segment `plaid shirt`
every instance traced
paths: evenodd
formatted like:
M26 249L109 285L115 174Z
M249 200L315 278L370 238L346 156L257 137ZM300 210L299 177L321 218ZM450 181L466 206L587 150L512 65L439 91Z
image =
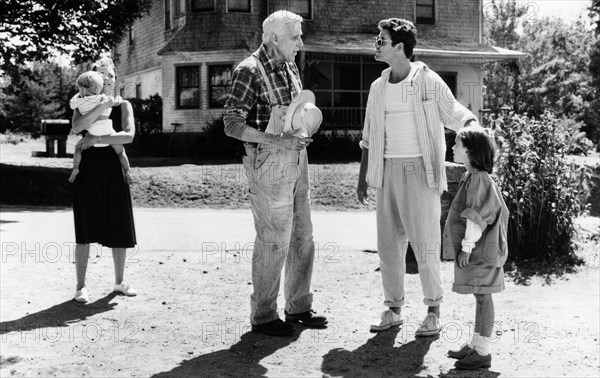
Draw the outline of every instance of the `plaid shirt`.
M262 64L269 79L278 105L288 106L300 93L302 89L302 84L297 66L292 62L278 63L270 57L264 45L261 45L259 49L239 64L233 73L231 89L225 107L226 115L239 115L243 117L248 125L261 131L266 130L271 112L271 108L267 86L254 57L257 57Z

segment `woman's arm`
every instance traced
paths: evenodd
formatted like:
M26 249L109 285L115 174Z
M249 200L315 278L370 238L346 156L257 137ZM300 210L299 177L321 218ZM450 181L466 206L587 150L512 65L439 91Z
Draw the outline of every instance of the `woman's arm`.
M76 108L72 118L72 129L73 133L77 134L84 130L88 129L101 115L103 111L107 109L108 107L112 107L114 103L114 97L104 96L104 99L96 107L86 114L82 115Z
M133 110L131 105L127 100L120 105L122 118L121 119L122 131L110 135L102 136L97 136L87 135L77 144L82 146L84 150L98 143L107 144L127 144L133 141L135 134L135 127Z

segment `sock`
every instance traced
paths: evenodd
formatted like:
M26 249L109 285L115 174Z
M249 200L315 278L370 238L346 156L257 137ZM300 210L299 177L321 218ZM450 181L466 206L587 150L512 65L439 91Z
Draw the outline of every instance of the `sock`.
M487 337L479 336L476 343L475 348L476 351L479 355L484 356L490 354L490 345Z
M480 334L478 332L474 332L472 339L467 343L467 346L473 350L476 344L476 340L480 337Z

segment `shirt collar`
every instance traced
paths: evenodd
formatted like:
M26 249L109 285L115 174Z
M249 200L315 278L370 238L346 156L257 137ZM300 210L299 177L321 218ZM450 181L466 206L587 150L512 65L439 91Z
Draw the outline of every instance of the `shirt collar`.
M269 54L264 44L261 45L255 54L262 64L267 72L275 71L279 69L284 69L286 66L286 62L279 63L272 58Z

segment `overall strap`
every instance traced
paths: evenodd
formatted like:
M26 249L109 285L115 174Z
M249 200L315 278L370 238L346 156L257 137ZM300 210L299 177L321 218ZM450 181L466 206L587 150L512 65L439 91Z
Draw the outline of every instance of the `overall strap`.
M255 56L253 56L262 75L268 90L270 103L271 106L277 105L277 101L268 76L267 75L263 66L259 59Z

